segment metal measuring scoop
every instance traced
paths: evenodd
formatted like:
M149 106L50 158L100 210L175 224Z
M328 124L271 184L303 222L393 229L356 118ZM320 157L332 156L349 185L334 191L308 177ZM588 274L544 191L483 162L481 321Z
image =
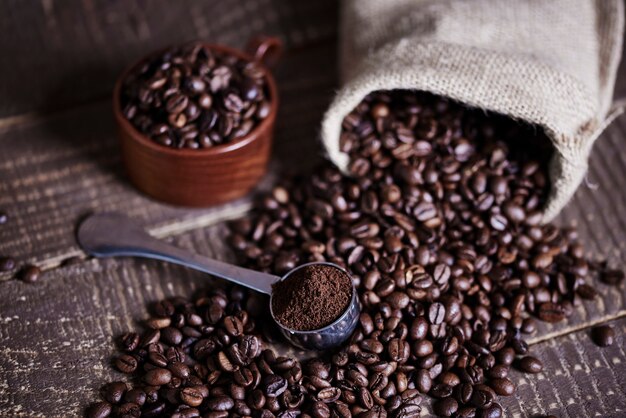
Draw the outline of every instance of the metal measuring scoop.
M87 218L81 223L77 232L78 243L87 253L96 257L121 256L141 257L162 260L192 268L233 282L265 294L270 295L270 310L272 317L284 336L294 345L307 349L324 350L338 346L350 336L356 327L360 312L360 307L356 291L353 285L351 302L341 316L332 323L318 330L300 331L288 328L277 321L271 308L273 284L286 279L296 271L307 266L320 264L334 267L350 277L349 273L339 266L329 262L313 262L296 267L281 277L244 268L208 258L174 246L151 236L129 218L118 214L96 214Z

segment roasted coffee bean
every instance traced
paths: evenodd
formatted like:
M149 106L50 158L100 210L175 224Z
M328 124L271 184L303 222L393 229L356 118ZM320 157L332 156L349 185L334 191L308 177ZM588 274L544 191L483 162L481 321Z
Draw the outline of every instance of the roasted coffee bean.
M128 391L127 391L124 396L124 402L129 403L133 403L139 406L142 406L146 401L146 394L143 390L139 389L132 389Z
M475 407L469 406L461 406L457 412L456 417L459 418L475 418L477 413L477 411Z
M7 223L9 218L8 219L8 214L6 212L0 211L0 225Z
M565 317L565 311L562 305L557 304L551 302L543 303L539 306L538 315L540 319L544 321L553 323L562 321Z
M103 399L110 403L114 404L118 404L122 399L127 391L127 387L126 383L122 382L111 382L104 386L102 390L102 395Z
M315 418L328 418L331 416L331 412L329 407L324 402L318 401L313 403L311 407L311 415Z
M456 400L451 397L447 397L436 402L433 407L434 410L437 415L445 417L451 417L457 412L458 408L458 404Z
M139 405L132 403L125 403L118 406L115 411L118 416L129 417L139 417L141 414L141 409Z
M121 372L129 374L134 372L137 368L138 364L137 360L133 355L123 354L115 359L114 363L116 368Z
M601 347L606 347L612 345L614 341L615 335L615 331L611 326L607 325L604 325L595 327L591 330L591 334L594 342Z
M11 271L16 268L16 263L14 259L11 257L0 257L0 272L7 272Z
M106 418L110 416L112 411L112 405L107 402L99 402L90 406L87 411L86 416L89 418Z
M231 410L234 406L234 400L227 396L218 396L213 398L209 398L206 402L206 407L213 411L227 411Z
M268 397L274 398L279 396L284 393L288 386L288 382L283 377L276 375L268 375L263 381L264 394Z
M254 71L255 78L248 78L250 63L236 57L219 52L210 51L199 43L194 43L192 49L208 51L201 54L185 54L190 46L171 48L152 58L151 62L132 69L123 85L121 99L124 116L141 132L147 134L160 145L176 148L201 149L228 142L246 135L268 116L271 108L263 71Z
M611 285L616 285L620 283L624 280L625 275L624 271L618 270L606 270L601 273L600 278L604 283Z
M41 270L39 267L32 265L28 265L23 267L20 273L21 280L27 283L34 283L39 280L41 274Z
M505 378L494 378L489 383L491 387L498 395L505 396L509 396L513 394L515 390L515 386L509 379Z
M479 411L478 416L480 418L499 418L502 416L503 412L502 407L498 404L497 403L493 403L493 404Z
M543 369L543 363L538 359L534 357L530 356L526 356L519 360L518 364L518 368L522 371L526 373L540 373Z
M417 372L415 381L416 386L418 390L422 393L427 393L431 390L432 384L432 380L427 370L422 369Z
M139 347L140 338L138 334L134 332L130 332L122 335L120 339L120 344L123 350L130 352L135 350Z

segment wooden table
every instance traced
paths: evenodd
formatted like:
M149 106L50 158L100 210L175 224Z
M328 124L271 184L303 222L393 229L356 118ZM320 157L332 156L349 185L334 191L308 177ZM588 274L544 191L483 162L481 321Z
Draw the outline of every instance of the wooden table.
M10 222L0 227L0 254L12 254L22 263L34 263L46 269L40 282L29 286L7 274L0 275L0 416L77 416L95 398L102 383L120 377L108 364L114 351L113 336L138 325L151 301L174 295L188 295L205 283L204 275L158 262L131 259L87 260L74 243L73 232L78 218L91 211L118 210L136 218L155 234L184 247L228 261L232 256L222 239L225 219L242 215L250 206L248 199L208 210L186 210L157 203L138 194L124 179L111 116L110 93L114 79L124 66L151 49L197 37L241 47L253 33L277 34L286 42L287 52L277 74L282 102L278 123L273 169L303 169L312 164L297 157L320 153L316 140L320 119L335 89L337 8L335 1L242 0L169 2L165 0L111 2L107 0L67 0L62 4L47 0L36 3L13 0L0 4L0 50L3 54L0 83L0 209L8 212ZM519 389L516 396L504 399L507 416L532 416L549 413L570 417L626 417L626 352L623 345L626 332L626 290L597 284L602 300L585 303L566 324L544 325L532 341L535 353L545 362L545 372L535 376L514 374ZM594 148L587 180L557 221L562 224L576 224L591 253L608 257L613 265L623 268L626 257L626 144L626 116L609 126ZM589 328L598 323L612 323L618 332L617 344L603 350L590 341ZM616 97L626 97L626 66L621 66Z

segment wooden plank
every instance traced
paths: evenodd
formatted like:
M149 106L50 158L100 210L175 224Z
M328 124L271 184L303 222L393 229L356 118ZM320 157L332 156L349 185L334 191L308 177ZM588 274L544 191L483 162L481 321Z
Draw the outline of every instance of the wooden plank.
M174 2L166 0L152 0L147 3L137 0L114 2L106 0L81 0L25 2L18 0L10 0L0 3L0 50L7 59L0 72L0 118L28 112L46 112L110 95L114 81L123 68L150 51L172 44L198 39L240 47L244 47L250 37L259 34L279 35L291 49L333 38L336 31L336 2L332 0L297 2L286 0L182 0Z
M90 211L120 211L135 217L147 225L172 233L206 225L227 217L239 216L248 206L250 199L246 198L234 203L210 209L192 210L172 207L147 199L130 186L124 176L109 105L106 101L52 117L12 126L0 134L0 208L8 212L10 221L0 229L0 254L13 255L23 262L37 263L47 267L53 267L66 257L79 254L74 242L73 231L80 216ZM288 169L303 168L313 163L318 152L315 140L319 120L331 96L335 78L332 73L320 71L334 55L334 45L323 44L306 51L287 55L277 74L280 85L281 107L276 129L274 163ZM0 280L13 276L5 273Z

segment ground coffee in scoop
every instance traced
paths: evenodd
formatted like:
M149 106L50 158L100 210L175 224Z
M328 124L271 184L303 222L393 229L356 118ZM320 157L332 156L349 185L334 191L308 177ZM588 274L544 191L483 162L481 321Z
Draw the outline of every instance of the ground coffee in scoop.
M274 285L272 303L272 310L277 321L284 326L294 330L305 331L320 329L334 322L348 308L352 295L352 287L351 280L348 275L339 269L328 265L310 265L297 270L284 280Z

